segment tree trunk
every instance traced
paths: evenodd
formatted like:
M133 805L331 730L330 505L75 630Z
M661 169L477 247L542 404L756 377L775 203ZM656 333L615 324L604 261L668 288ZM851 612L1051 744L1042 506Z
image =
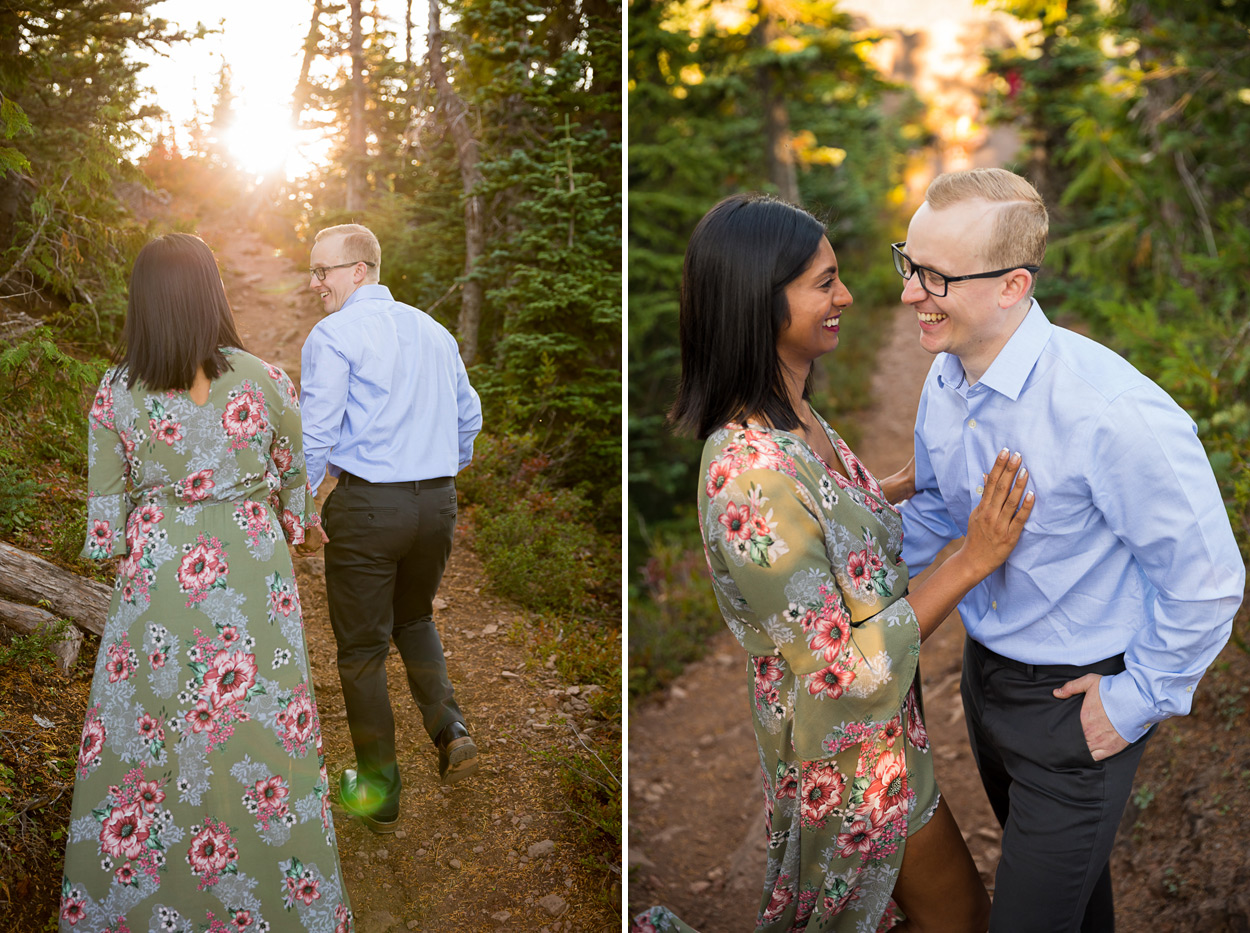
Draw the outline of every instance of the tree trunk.
M757 79L763 101L768 179L776 187L779 198L795 204L799 203L797 172L792 145L789 116L784 93L771 66L764 65L759 68ZM776 30L774 15L770 12L763 12L759 25L754 30L756 42L763 48L773 39Z
M320 34L320 17L323 11L322 0L314 0L311 20L309 30L304 42L301 69L292 101L292 120L298 127L300 116L310 97L309 76L312 62L316 57Z
M55 618L69 618L81 627L102 636L111 595L109 587L67 571L37 556L0 541L0 596L30 604L44 602Z
M59 621L57 616L36 607L0 599L0 624L22 635L32 635L42 627L54 625ZM83 639L80 629L70 624L53 650L59 660L58 665L62 671L67 673L77 660Z
M350 50L352 62L351 96L347 166L346 210L357 211L363 208L365 199L367 166L365 111L364 64L361 0L351 0L351 27Z
M437 107L442 113L452 133L456 148L464 195L465 237L465 281L462 293L462 303L457 326L461 356L466 366L472 365L476 358L483 292L481 282L470 278L485 245L485 213L483 199L477 190L482 180L478 144L470 124L468 107L451 86L442 62L442 34L439 16L438 0L429 0L429 72L436 91Z

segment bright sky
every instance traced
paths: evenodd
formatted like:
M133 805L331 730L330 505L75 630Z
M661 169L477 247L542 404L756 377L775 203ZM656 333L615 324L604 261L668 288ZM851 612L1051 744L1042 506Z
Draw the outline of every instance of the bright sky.
M316 133L297 134L291 123L291 98L301 68L303 43L310 23L313 0L165 0L151 7L151 13L192 31L198 21L211 28L222 27L222 32L191 43L175 46L167 57L145 53L138 58L149 66L138 76L141 84L153 89L152 99L167 112L182 142L185 125L199 111L206 123L211 113L222 60L229 64L237 125L226 143L245 168L259 175L282 170L289 178L309 172L325 147ZM385 26L400 37L397 41L401 53L406 0L376 0L381 14L390 20ZM427 6L423 0L413 0L414 57L425 53L424 30Z

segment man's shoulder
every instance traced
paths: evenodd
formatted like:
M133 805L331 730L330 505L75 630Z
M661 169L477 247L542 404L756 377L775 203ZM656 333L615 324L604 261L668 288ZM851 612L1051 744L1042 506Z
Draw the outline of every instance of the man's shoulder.
M1108 403L1127 392L1135 389L1162 392L1154 382L1113 349L1085 335L1056 325L1041 357L1046 363L1043 372L1051 380L1062 383L1066 390L1086 397L1099 398Z

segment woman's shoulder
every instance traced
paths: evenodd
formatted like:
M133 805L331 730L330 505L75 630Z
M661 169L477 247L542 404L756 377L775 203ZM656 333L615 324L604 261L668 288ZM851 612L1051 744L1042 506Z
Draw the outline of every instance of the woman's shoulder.
M290 380L280 367L265 360L247 351L231 347L223 347L222 351L226 358L232 371L247 378L261 378L262 376L279 383Z

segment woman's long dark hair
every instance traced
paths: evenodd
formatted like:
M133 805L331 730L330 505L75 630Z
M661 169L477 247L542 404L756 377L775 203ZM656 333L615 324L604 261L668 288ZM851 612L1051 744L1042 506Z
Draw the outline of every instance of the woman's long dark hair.
M744 193L723 199L705 215L694 230L686 250L681 291L679 326L682 372L676 400L668 418L680 431L705 439L714 429L753 415L763 415L773 427L791 431L802 423L788 400L783 365L776 352L777 337L790 319L784 288L807 268L826 234L824 225L808 212L770 196Z
M121 361L127 369L127 388L140 381L150 390L189 390L201 365L211 381L230 368L222 347L243 348L212 250L198 237L174 232L157 238L145 245L137 256L130 279L127 315L123 329L124 352Z

